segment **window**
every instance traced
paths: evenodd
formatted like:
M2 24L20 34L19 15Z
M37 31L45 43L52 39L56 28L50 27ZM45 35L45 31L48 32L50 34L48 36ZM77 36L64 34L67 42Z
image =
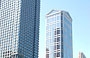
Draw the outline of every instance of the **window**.
M60 28L56 28L58 29L55 29L54 34L57 35L55 34L60 34Z
M56 45L54 45L54 50L56 50Z
M60 45L57 45L57 49L60 49Z
M57 16L57 20L60 20L60 16Z
M55 36L56 34L56 29L54 32Z
M56 53L54 53L54 58L56 58Z
M57 55L57 57L60 57L60 52L58 52Z
M60 30L57 30L57 34L60 34Z
M56 38L54 38L54 42L56 42Z
M49 54L46 54L46 58L49 58Z
M46 47L46 51L49 51L48 47L47 49Z
M61 41L60 40L60 37L57 37L57 42Z

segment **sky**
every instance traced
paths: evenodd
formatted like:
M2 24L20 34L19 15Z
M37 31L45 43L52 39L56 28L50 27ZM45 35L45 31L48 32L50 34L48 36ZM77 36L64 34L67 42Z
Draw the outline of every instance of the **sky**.
M46 24L45 26L46 22L45 24L46 19L45 17L47 13L49 13L52 9L59 10L63 10L68 11L71 16L73 21L72 24L72 35L73 39L72 37L73 41L73 58L78 58L78 54L79 52L83 52L85 54L86 58L90 58L90 0L41 0L40 9L40 26L39 41L39 58L45 58L46 51L45 53L46 48L45 50L46 44L46 26L45 28Z

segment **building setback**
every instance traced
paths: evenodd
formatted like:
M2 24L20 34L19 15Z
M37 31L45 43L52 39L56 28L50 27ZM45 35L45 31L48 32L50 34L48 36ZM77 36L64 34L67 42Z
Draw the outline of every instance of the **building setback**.
M73 54L72 41L72 19L69 14L68 12L60 10L53 10L49 12L46 16L46 58L73 58Z
M38 58L38 50L39 34L39 22L40 6L40 1L38 0L0 0L0 58Z

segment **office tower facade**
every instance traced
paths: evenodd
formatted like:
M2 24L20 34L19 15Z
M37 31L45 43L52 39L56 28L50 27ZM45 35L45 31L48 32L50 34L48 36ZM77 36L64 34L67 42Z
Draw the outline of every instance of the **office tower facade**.
M47 14L46 17L46 58L73 58L73 54L72 41L72 20L68 12L64 11L57 10L53 10Z
M77 58L86 58L85 54L83 52L79 52L79 57Z
M38 58L38 49L39 33L39 19L40 5L40 1L38 0L0 0L0 58Z

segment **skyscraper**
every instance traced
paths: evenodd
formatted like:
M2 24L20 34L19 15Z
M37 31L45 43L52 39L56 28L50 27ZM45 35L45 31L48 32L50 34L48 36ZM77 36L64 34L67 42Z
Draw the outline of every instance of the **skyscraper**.
M46 16L46 58L73 58L73 54L72 41L72 19L69 14L68 12L60 10L53 10L49 12Z
M77 58L86 58L86 57L83 52L79 52L79 57Z
M0 58L38 58L38 49L39 33L39 22L40 6L40 0L0 0Z

